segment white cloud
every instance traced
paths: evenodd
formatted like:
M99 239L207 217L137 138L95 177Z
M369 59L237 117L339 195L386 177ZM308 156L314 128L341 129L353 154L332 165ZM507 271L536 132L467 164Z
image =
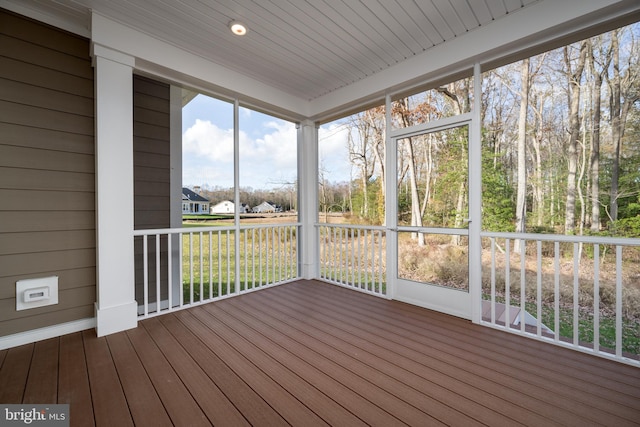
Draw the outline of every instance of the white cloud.
M350 168L347 145L349 128L339 123L333 123L320 127L318 136L319 140L319 149L320 167L324 169L326 179L333 182L348 181L350 173Z
M200 157L205 157L214 162L221 161L228 161L233 159L233 129L227 130L219 128L207 120L196 119L195 123L185 131L182 138L183 146L183 153L190 154Z
M240 149L240 185L244 187L263 188L276 187L296 179L297 158L296 145L297 132L293 123L277 120L273 120L254 127L252 134L259 135L254 138L241 130L239 135ZM208 121L198 120L183 133L183 184L188 185L203 185L229 187L233 185L233 129L222 129Z

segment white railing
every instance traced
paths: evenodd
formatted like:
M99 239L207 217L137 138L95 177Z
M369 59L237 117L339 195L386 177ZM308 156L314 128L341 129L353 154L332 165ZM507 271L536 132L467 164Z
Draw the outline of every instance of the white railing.
M322 279L329 282L379 296L387 296L386 275L386 230L382 227L328 224L318 224L319 246L319 272Z
M262 288L299 279L298 240L299 224L242 225L237 229L233 227L214 227L134 230L136 281L136 299L138 303L140 317L148 317L240 294Z
M592 236L576 236L482 232L483 256L483 279L482 324L561 345L639 366L640 338L640 239L609 238ZM524 250L514 254L514 249L519 242Z

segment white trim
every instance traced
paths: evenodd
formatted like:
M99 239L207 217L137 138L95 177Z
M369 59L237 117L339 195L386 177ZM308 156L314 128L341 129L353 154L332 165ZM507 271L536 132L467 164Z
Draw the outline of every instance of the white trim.
M94 49L94 54L100 53L108 56L94 56L95 68L96 120L95 150L96 220L96 304L97 334L100 336L137 326L135 287L134 243L131 237L134 229L133 128L133 73L126 57L109 49ZM109 59L115 57L116 61Z
M96 327L96 318L87 318L74 321L27 331L11 335L0 337L0 350L2 350L47 339L58 337L72 333L91 329Z
M91 48L91 55L94 60L94 67L95 65L95 57L101 57L128 67L133 68L135 64L135 59L130 56L101 45L96 43L92 43Z
M103 308L99 308L98 303L95 303L96 321L96 332L98 337L99 337L126 330L136 328L138 319L138 303L134 301L125 304Z
M393 299L399 301L451 315L469 320L471 320L471 295L463 290L454 289L406 280L398 279L397 282L395 295Z
M390 138L397 139L406 138L423 134L433 133L453 128L459 127L465 124L470 124L473 117L473 113L464 113L459 115L438 119L433 121L404 128L390 129L389 134ZM387 126L391 125L390 121Z

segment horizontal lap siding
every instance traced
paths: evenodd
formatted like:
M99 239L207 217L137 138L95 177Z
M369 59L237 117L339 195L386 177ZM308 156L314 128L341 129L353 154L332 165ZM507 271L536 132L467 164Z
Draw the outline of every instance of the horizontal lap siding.
M151 80L140 76L134 76L134 197L135 219L134 224L136 229L164 228L170 226L170 163L169 158L170 140L169 85Z
M170 228L170 85L136 75L133 82L134 94L134 229ZM143 302L143 285L142 238L137 238L135 242L136 270L136 298L138 302ZM156 269L155 263L156 249L155 237L150 237L148 242L149 264L149 275L148 280L151 285L148 298L151 303L156 301L155 295ZM162 288L166 290L167 255L167 242L165 237L160 244ZM165 291L161 297L166 298Z
M96 297L95 250L95 225L94 88L89 41L0 9L0 337L66 322L93 317ZM15 282L21 279L51 276L59 276L59 304L17 312L15 308Z

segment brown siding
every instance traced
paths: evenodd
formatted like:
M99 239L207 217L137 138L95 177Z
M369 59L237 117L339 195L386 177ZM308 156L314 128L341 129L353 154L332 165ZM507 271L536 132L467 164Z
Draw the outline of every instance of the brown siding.
M0 337L12 334L93 316L96 293L95 255L94 128L93 70L91 66L89 41L76 36L0 9ZM15 281L26 278L44 277L52 275L59 276L59 304L15 312Z
M170 85L134 75L134 210L134 225L136 229L170 228ZM143 299L143 278L142 239L138 238L135 242L136 270L136 298L140 303ZM149 283L155 284L155 236L149 239ZM161 268L164 273L160 277L166 277L167 242L165 237L161 242ZM155 301L155 285L150 287L149 302Z
M170 141L170 88L168 84L158 82L139 76L134 76L134 197L135 218L134 223L136 229L166 228L170 226L170 163L169 159Z

